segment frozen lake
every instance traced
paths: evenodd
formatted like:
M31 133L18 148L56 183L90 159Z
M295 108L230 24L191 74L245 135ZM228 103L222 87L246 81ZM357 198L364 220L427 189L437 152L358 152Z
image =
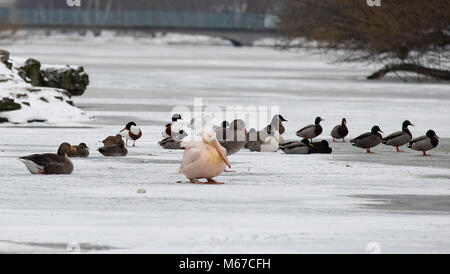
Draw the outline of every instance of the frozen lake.
M66 64L83 65L90 76L91 84L84 96L74 99L75 103L96 118L84 123L0 127L0 252L66 252L68 243L79 243L82 252L221 253L368 253L367 247L380 246L383 253L412 252L449 253L450 246L450 86L446 83L426 82L404 83L392 78L381 81L364 80L376 67L340 66L326 63L325 59L305 53L278 51L268 48L235 48L227 46L204 46L150 45L145 43L125 41L92 42L58 39L0 45L15 57L32 57L48 64ZM433 128L441 138L441 143L428 158L420 157L420 153L404 148L405 153L396 153L392 147L378 146L370 156L346 143L332 143L334 155L287 155L280 153L252 153L245 150L229 158L235 172L223 174L217 178L227 184L220 186L201 186L188 184L185 178L177 173L183 151L164 151L156 143L175 106L193 107L194 97L202 98L204 105L233 106L278 107L282 115L287 118L285 139L296 139L295 132L318 116L325 117L323 138L330 140L329 132L343 117L347 118L351 138L355 137L377 124L386 133L400 130L402 121L408 119L417 126L410 129L415 137ZM86 142L92 149L90 159L74 160L75 170L71 176L31 176L16 157L34 153L53 152L63 140L74 143ZM144 136L125 158L105 158L95 151L106 136L115 134L131 119L143 129ZM145 194L136 193L141 188L147 189Z

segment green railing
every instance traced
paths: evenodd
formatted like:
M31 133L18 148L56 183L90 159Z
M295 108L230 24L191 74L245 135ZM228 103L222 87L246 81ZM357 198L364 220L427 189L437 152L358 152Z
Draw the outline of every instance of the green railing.
M34 9L12 10L0 9L0 20L27 26L87 26L110 27L154 27L218 29L266 30L268 30L276 28L273 15L257 14L250 14L199 12L188 12L144 11L133 10L123 11L96 11L94 10L64 9L42 10Z

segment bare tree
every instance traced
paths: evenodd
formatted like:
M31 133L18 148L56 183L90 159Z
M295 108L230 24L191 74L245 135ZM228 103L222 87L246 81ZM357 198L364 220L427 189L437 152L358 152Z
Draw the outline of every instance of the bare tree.
M440 79L450 80L449 62L450 24L450 6L447 0L382 0L382 7L369 7L365 0L320 0L286 0L281 15L280 30L291 40L299 38L306 42L316 41L318 45L313 48L335 52L338 62L366 62L383 64L383 68L367 78L378 79L391 72L411 72ZM305 47L311 43L298 43L297 47Z

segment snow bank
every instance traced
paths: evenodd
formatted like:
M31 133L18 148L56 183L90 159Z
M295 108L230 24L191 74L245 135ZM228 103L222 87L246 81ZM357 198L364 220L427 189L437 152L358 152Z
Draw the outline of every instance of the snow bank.
M21 108L17 110L0 112L0 117L5 118L11 123L47 122L52 124L54 123L70 121L82 121L88 119L87 115L81 110L71 105L72 103L70 96L67 91L61 89L38 87L34 87L26 82L18 75L18 71L14 67L18 66L12 60L8 60L13 63L13 68L9 69L5 64L0 62L0 99L5 98L13 99L15 103L20 104Z
M51 32L48 32L40 30L21 30L14 34L14 35L9 42L20 43L35 43L37 40L40 44L44 41L48 43L59 42L81 43L102 44L108 44L112 42L117 43L137 43L149 45L187 45L210 46L229 46L233 44L229 41L218 37L214 37L206 35L199 35L176 33L172 33L158 32L154 33L138 32L132 32L123 33L112 31L102 31L98 36L88 30L86 33L72 32L66 32L64 33L55 31Z

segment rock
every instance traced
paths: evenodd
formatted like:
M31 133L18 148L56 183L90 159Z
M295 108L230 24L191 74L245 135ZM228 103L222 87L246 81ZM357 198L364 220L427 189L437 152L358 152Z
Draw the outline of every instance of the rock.
M89 76L84 71L84 67L72 67L68 66L64 67L42 67L40 62L37 59L29 58L23 66L18 68L20 77L27 82L34 86L57 88L66 90L71 96L79 96L83 94L89 84Z
M12 68L12 64L13 63L9 62L9 56L10 56L8 51L0 49L0 62L3 63L10 69Z
M49 101L44 97L40 97L39 99L44 102L49 103Z
M146 190L144 189L138 189L137 192L139 194L145 194L146 192Z
M5 50L0 49L0 62L4 63L9 60L9 52Z
M11 98L4 97L0 102L0 112L8 111L12 111L21 109L21 105L17 103L14 102L14 99L9 99Z
M7 118L0 117L0 124L3 123L5 123L9 121Z
M34 86L43 86L42 83L41 67L41 63L38 61L32 58L30 58L25 62L24 66L20 68L19 75L27 82Z
M29 120L26 122L31 123L44 123L48 121L44 119L31 119L33 120Z
M84 71L84 67L78 67L74 68L72 67L68 67L66 68L49 68L41 70L41 74L43 79L43 85L46 87L50 87L63 89L68 91L71 96L81 96L87 88L89 84L89 79L88 75Z

